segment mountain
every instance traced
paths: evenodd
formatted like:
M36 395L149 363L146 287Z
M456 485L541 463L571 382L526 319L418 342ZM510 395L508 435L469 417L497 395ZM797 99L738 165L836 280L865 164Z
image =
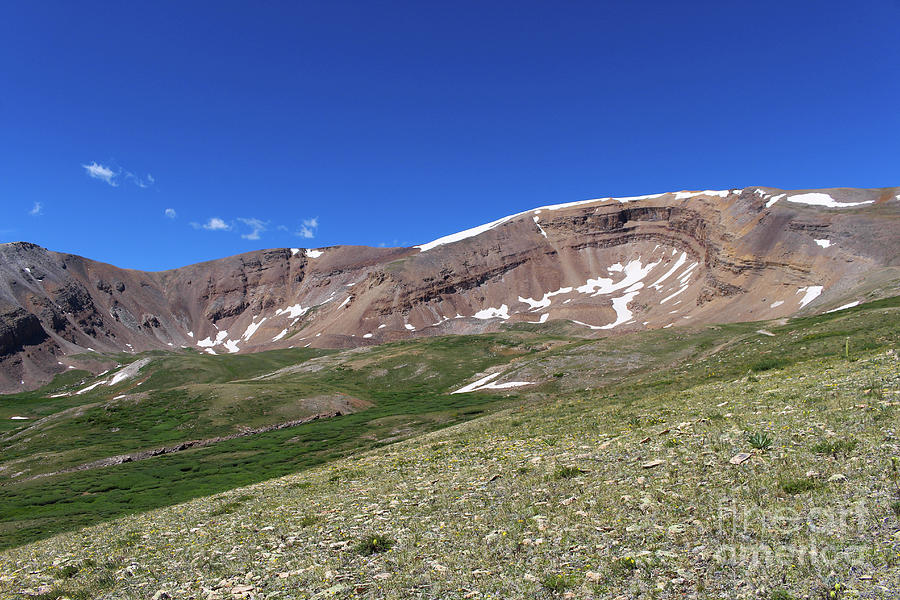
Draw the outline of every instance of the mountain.
M680 192L623 198L607 198L540 207L411 248L328 247L261 250L163 272L129 270L21 242L0 245L0 392L32 389L71 367L97 371L113 364L105 354L191 348L212 354L299 347L349 348L420 336L480 333L516 323L540 324L565 318L591 336L700 323L715 323L769 319L845 307L867 299L898 294L900 276L900 188L796 190L753 187L737 190Z

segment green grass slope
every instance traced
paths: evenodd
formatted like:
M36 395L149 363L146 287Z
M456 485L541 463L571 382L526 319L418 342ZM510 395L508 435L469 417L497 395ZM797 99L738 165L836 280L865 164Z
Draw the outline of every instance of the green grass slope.
M896 434L900 367L894 350L900 337L899 301L891 299L836 313L786 322L658 331L634 336L588 340L516 330L494 335L409 342L315 358L258 380L256 371L215 385L295 386L318 393L340 392L372 403L352 415L125 465L4 485L3 524L21 541L55 523L64 528L167 504L290 472L299 474L107 523L0 554L0 589L11 598L28 590L54 597L146 598L162 590L174 597L497 597L800 597L804 595L885 597L900 584L899 494L891 459L900 455ZM504 368L513 378L542 384L504 399L497 393L447 394L491 366ZM479 416L470 422L390 445L383 444ZM750 455L738 465L729 461L742 451Z

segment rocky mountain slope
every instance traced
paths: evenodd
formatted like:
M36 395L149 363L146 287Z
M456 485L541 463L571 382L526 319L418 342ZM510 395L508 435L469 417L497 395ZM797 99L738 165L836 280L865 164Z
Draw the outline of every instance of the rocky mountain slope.
M881 295L896 295L900 280L900 188L791 191L755 187L738 190L683 192L567 203L534 209L412 248L377 248L346 246L263 250L162 272L128 270L21 242L0 245L0 392L31 389L70 367L103 368L89 358L91 352L137 352L155 349L193 348L210 353L244 352L297 346L344 348L412 337L490 331L510 323L568 319L596 335L683 324L781 318L803 311L829 310Z

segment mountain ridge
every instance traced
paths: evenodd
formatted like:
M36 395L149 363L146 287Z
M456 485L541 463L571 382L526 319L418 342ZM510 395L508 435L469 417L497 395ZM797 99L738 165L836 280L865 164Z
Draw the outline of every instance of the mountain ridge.
M70 367L101 369L105 363L78 355L190 348L209 353L240 352L299 346L344 348L422 336L492 331L511 323L536 324L564 318L584 328L586 336L674 326L682 322L707 323L782 317L897 293L900 269L900 188L797 190L751 187L738 190L709 190L586 200L534 208L410 248L378 248L342 245L315 249L283 248L259 250L163 271L143 272L44 249L24 241L0 245L0 391L16 391L37 386Z

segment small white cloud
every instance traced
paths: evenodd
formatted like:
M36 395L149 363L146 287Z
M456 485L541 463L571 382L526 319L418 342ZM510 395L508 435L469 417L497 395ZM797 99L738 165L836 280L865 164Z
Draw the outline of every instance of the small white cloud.
M299 231L295 234L303 238L310 239L315 237L319 223L318 222L318 217L312 217L303 221Z
M29 211L29 215L34 216L39 216L43 214L43 204L40 202L34 202L32 209Z
M256 218L238 218L237 220L243 223L251 228L251 232L241 235L242 238L250 240L256 240L260 239L260 233L266 231L268 223Z
M147 188L153 185L155 180L149 173L146 178L142 178L130 172L126 171L124 174L125 179L132 181L136 185L141 188Z
M90 165L82 165L82 166L90 177L104 181L114 187L118 187L118 183L114 180L118 174L108 167L93 161Z
M203 229L215 231L219 230L226 231L231 229L231 226L226 223L225 221L220 218L216 217L212 217L204 224L202 226Z
M164 212L165 216L170 219L175 219L177 216L177 212L172 208L166 208Z

